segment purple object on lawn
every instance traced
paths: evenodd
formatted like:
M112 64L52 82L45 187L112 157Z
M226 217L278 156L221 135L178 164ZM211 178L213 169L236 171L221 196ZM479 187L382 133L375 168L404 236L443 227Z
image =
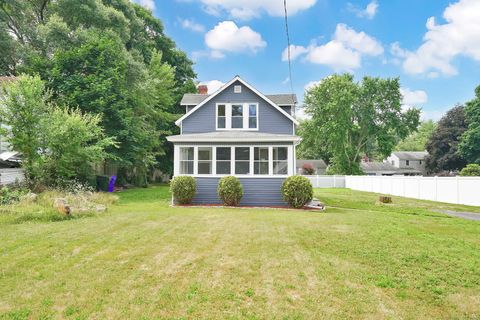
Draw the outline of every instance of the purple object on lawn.
M113 192L114 190L116 180L116 176L114 175L113 174L110 178L108 192Z

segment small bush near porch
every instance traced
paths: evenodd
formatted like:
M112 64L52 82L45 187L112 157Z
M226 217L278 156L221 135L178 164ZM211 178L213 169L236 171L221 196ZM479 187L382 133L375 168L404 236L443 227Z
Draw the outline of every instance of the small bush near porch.
M0 319L36 319L40 318L97 319L200 319L253 319L278 318L282 319L411 318L431 319L460 318L474 319L480 317L480 223L451 217L432 211L438 209L480 212L479 208L412 200L395 197L393 205L375 205L378 195L344 189L317 189L315 195L330 207L324 212L294 210L169 207L170 196L166 186L128 190L119 194L120 200L104 214L66 221L14 223L0 220Z

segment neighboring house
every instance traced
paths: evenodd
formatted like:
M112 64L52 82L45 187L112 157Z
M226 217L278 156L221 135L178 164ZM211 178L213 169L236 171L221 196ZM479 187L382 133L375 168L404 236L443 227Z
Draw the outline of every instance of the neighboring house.
M365 175L382 176L386 176L397 175L401 174L398 169L391 164L386 162L362 162L361 161L360 166Z
M318 175L324 175L326 172L327 167L326 163L322 160L303 160L297 159L296 162L296 173L300 175L304 174L303 173L303 166L306 165L311 165L315 170L315 174Z
M18 153L14 151L12 151L10 145L4 136L0 133L0 168L19 167L21 159ZM13 82L18 78L11 76L0 76L0 95L4 87ZM1 129L9 130L10 128L2 123L0 124Z
M217 195L217 185L221 177L230 175L237 176L243 185L244 195L240 205L284 205L280 191L281 185L286 177L295 174L295 148L301 139L294 134L298 123L294 116L296 97L290 94L274 95L264 95L250 85L237 75L213 94L208 94L204 87L200 87L201 94L185 94L181 102L187 113L175 122L181 129L181 134L167 137L174 145L174 176L187 175L195 177L197 184L197 192L193 202L197 204L217 204L222 202Z
M420 175L424 174L425 170L425 162L428 152L424 151L397 151L399 152L394 152L384 161L389 163L396 168L400 170L401 174L408 175Z

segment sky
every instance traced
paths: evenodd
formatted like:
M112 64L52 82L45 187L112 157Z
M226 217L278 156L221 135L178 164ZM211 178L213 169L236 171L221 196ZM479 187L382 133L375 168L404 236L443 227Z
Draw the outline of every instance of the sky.
M153 11L154 15L162 20L166 33L195 63L194 68L200 82L208 84L211 92L238 74L264 94L291 93L290 79L294 91L301 103L305 89L331 74L347 72L352 73L358 81L364 76L389 77L399 77L405 105L421 107L423 118L437 120L449 109L458 103L463 103L473 98L475 87L480 84L480 0L378 0L356 1L324 0L287 0L292 80L288 77L287 44L284 15L283 0L134 0Z

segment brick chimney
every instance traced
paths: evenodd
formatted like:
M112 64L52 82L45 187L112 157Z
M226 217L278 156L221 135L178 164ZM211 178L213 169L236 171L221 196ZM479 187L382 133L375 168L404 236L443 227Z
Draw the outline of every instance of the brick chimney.
M208 94L208 89L207 85L200 85L196 88L198 89L198 93L201 94Z

